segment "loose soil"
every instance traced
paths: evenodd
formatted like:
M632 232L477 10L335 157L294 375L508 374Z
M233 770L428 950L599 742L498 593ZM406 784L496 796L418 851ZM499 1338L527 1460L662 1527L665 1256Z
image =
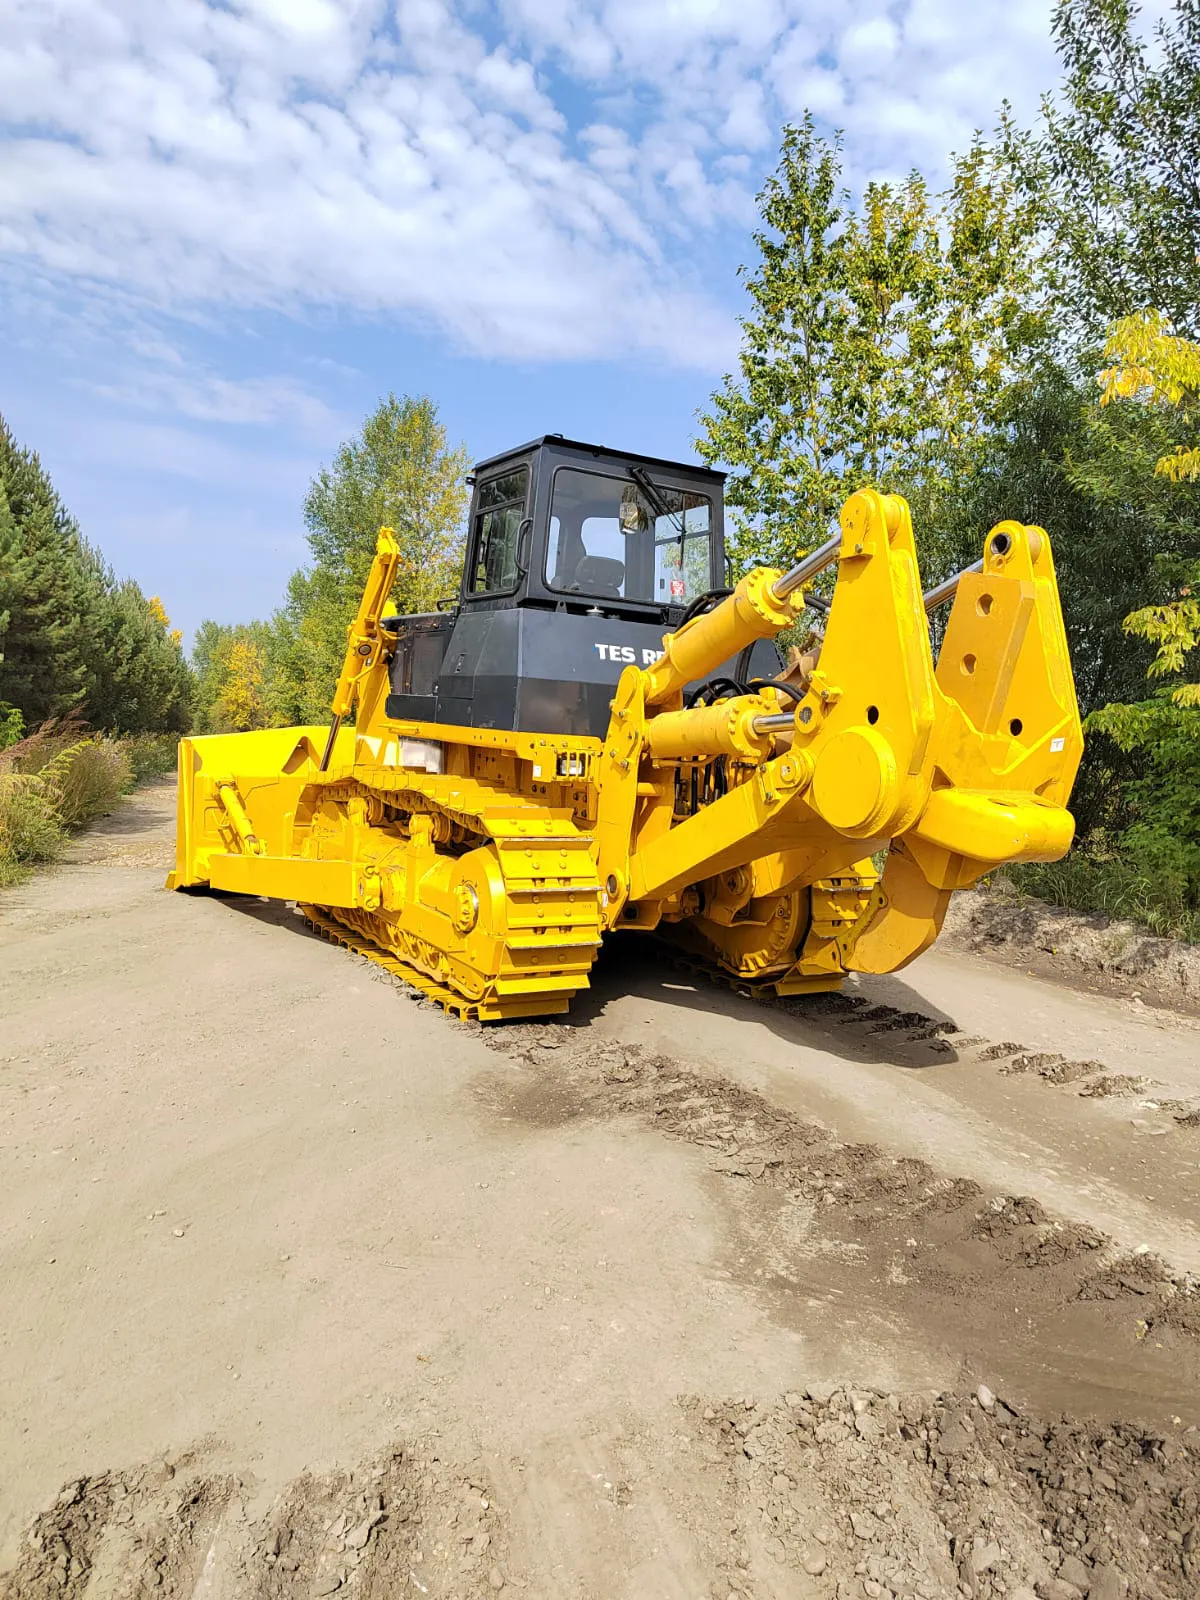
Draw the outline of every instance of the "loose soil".
M1078 913L999 889L958 895L951 906L942 935L945 947L972 951L1075 985L1081 984L1100 993L1134 994L1145 1002L1200 1015L1200 945L1158 937L1136 924L1096 914Z
M612 949L568 1020L487 1029L453 1023L366 964L310 937L291 910L259 901L167 895L173 792L147 789L78 845L69 864L0 900L0 1419L0 1594L7 1600L318 1596L783 1597L1194 1597L1200 1590L1200 1029L1192 1018L1071 990L940 948L897 977L850 983L844 993L766 1007L674 969L636 939Z

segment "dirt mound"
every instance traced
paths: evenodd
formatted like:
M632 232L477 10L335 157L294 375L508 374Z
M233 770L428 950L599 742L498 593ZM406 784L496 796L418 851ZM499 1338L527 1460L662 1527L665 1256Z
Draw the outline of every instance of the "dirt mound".
M972 950L1027 970L1038 970L1075 986L1088 983L1093 989L1129 993L1176 1009L1200 1012L1200 946L1157 937L1133 924L1101 916L1071 912L1005 892L1002 887L953 895L942 931L943 947Z
M673 1433L690 1462L693 1513L707 1558L710 1600L930 1600L958 1596L1053 1600L1180 1600L1200 1583L1200 1446L1195 1439L1127 1426L1039 1420L980 1386L973 1392L922 1396L826 1385L765 1400L681 1398ZM0 1584L5 1600L113 1600L153 1595L251 1600L305 1600L332 1595L382 1600L408 1593L471 1600L505 1591L555 1599L562 1593L535 1529L514 1534L477 1462L450 1462L428 1446L422 1452L396 1448L357 1468L301 1475L257 1518L247 1512L251 1486L239 1477L206 1472L196 1458L71 1483L26 1534L16 1568ZM613 1518L635 1514L647 1475L669 1471L662 1458L639 1462L630 1480L605 1484Z
M454 1465L442 1461L433 1446L415 1452L399 1447L353 1470L306 1473L286 1487L257 1519L246 1510L253 1486L248 1479L206 1471L199 1456L73 1482L27 1531L15 1569L0 1580L2 1600L139 1600L143 1596L237 1596L239 1600L304 1600L333 1594L383 1600L405 1593L443 1595L496 1593L507 1584L504 1543L487 1482L478 1464Z
M734 1482L750 1557L783 1570L765 1593L910 1600L948 1595L1028 1597L1032 1593L1046 1600L1118 1600L1126 1593L1154 1600L1191 1595L1200 1576L1200 1510L1197 1445L1127 1427L1098 1428L1064 1420L1048 1425L1009 1406L981 1385L976 1394L927 1397L845 1389L789 1394L784 1402L761 1406L740 1399L692 1409ZM711 1589L714 1598L757 1593L736 1556Z

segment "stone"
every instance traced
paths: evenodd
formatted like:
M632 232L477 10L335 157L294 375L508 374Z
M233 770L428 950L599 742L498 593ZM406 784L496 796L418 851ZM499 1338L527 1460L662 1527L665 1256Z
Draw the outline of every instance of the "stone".
M498 1564L493 1563L489 1570L488 1578L489 1584L493 1591L499 1592L505 1585L506 1580L503 1572Z
M1092 1574L1090 1567L1075 1555L1067 1555L1060 1565L1057 1576L1060 1580L1072 1585L1082 1593L1087 1594L1091 1586Z
M943 1429L937 1440L936 1452L949 1457L964 1453L972 1444L972 1436L960 1422L956 1420Z
M377 1516L368 1516L345 1534L343 1542L346 1548L352 1550L362 1550L368 1542Z
M1126 1581L1118 1569L1110 1563L1096 1568L1093 1574L1088 1600L1122 1600L1127 1591Z
M970 1555L970 1564L974 1574L981 1575L1000 1563L1003 1555L999 1544L992 1542L982 1542L977 1540Z
M1009 1592L1008 1600L1037 1600L1037 1596L1034 1590L1026 1586L1022 1585Z
M861 1540L868 1541L874 1537L875 1524L874 1519L856 1511L850 1513L850 1520L855 1537Z
M976 1398L983 1411L990 1412L994 1410L996 1399L994 1392L985 1384L979 1384L976 1393Z
M826 1570L827 1558L823 1551L813 1551L805 1554L803 1561L803 1569L808 1575L819 1576Z

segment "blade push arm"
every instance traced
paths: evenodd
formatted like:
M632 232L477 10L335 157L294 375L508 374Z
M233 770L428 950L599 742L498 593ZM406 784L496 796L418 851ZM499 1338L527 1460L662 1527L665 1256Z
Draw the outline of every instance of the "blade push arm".
M347 647L331 706L332 722L320 765L321 772L327 771L342 722L352 709L363 679L379 662L383 646L379 620L390 593L399 559L399 547L394 530L381 526L377 538L376 550L355 619L347 630Z

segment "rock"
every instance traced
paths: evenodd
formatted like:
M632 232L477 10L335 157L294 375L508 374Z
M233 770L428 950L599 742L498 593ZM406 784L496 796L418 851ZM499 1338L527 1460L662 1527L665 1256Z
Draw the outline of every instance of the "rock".
M1123 1600L1127 1589L1126 1580L1115 1566L1109 1564L1097 1568L1092 1576L1089 1600Z
M803 1569L808 1575L819 1576L825 1571L827 1564L827 1558L823 1551L813 1551L806 1553L803 1559Z
M981 1575L1000 1563L1003 1555L1000 1546L994 1542L982 1542L977 1540L969 1558L972 1571L976 1576Z
M854 1510L850 1515L851 1524L855 1537L861 1540L868 1541L874 1537L875 1525L874 1519Z
M1034 1590L1023 1585L1009 1592L1008 1600L1037 1600L1037 1596Z
M1091 1586L1092 1576L1091 1568L1075 1555L1067 1555L1060 1565L1057 1576L1060 1580L1072 1585L1086 1596Z
M983 1410L987 1412L993 1411L996 1401L995 1395L986 1384L979 1384L976 1393L976 1399Z
M344 1544L346 1548L353 1550L361 1550L366 1546L375 1522L378 1518L378 1513L364 1519L344 1535Z
M1038 1584L1037 1593L1043 1600L1083 1600L1082 1592L1072 1584L1060 1578L1055 1577Z
M794 1391L788 1391L784 1397L785 1403L789 1409L797 1409L803 1404L803 1397L798 1393Z
M316 1582L312 1591L314 1596L323 1597L335 1593L342 1585L342 1578L340 1574L333 1574Z
M828 1405L836 1391L836 1385L829 1383L816 1383L807 1385L805 1392L809 1399L821 1405Z
M937 1440L936 1452L945 1456L953 1456L961 1454L969 1448L972 1442L972 1436L961 1422L955 1420L943 1429Z
M791 1479L786 1475L782 1473L776 1473L772 1479L772 1486L776 1491L781 1493L789 1491L792 1486Z
M498 1593L505 1585L506 1580L503 1572L499 1565L494 1563L489 1570L488 1579L490 1587Z
M855 1416L860 1416L869 1409L872 1399L872 1395L858 1391L849 1391L851 1406Z

